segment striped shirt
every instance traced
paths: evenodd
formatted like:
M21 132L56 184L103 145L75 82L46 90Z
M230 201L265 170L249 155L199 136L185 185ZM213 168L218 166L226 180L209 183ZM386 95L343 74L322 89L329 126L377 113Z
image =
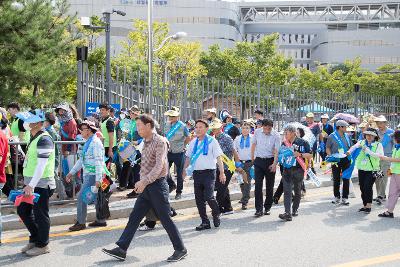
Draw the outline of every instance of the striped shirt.
M69 173L75 174L83 168L83 176L90 175L95 175L97 181L101 181L103 173L104 167L104 157L105 151L101 140L95 135L94 135L92 140L88 147L87 151L86 151L85 155L80 155L79 159ZM94 173L93 171L94 168Z
M147 185L152 183L158 179L167 176L168 172L168 162L167 158L168 150L168 142L165 137L163 137L155 133L154 132L150 140L144 140L144 144L143 149L141 155L141 159L140 180L144 180Z

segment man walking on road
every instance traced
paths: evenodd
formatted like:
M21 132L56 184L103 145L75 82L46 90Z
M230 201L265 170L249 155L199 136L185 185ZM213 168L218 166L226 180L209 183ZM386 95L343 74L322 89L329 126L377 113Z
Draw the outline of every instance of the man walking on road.
M284 146L293 148L294 156L296 159L293 163L293 165L284 167L284 170L282 175L283 183L284 197L284 201L285 213L279 215L279 218L285 221L291 221L293 216L298 216L298 210L301 198L301 193L302 183L304 176L305 169L302 169L305 165L304 159L311 159L312 157L310 146L305 140L296 136L296 127L290 125L285 128L285 140L283 144ZM292 189L294 192L293 207L291 207L292 203Z
M49 241L50 224L49 207L49 199L52 195L56 186L54 178L55 154L54 143L51 137L43 128L43 123L45 119L45 114L40 110L29 112L27 118L24 122L29 125L31 136L27 149L23 172L25 186L23 190L26 197L33 198L33 193L39 194L40 196L37 202L32 205L25 202L20 203L17 209L17 213L30 233L29 243L20 250L30 256L36 256L50 252L48 245Z
M233 209L231 203L229 189L228 187L233 174L234 170L228 168L228 164L230 164L233 160L238 163L239 159L237 152L234 148L234 143L231 137L222 131L222 124L219 119L215 119L210 125L210 129L211 129L223 152L222 159L224 163L224 171L226 179L222 184L221 181L217 180L215 186L217 193L216 197L220 210L221 214L228 215L233 213ZM219 176L219 170L217 170L217 176Z
M168 143L165 138L153 132L155 125L154 120L148 115L141 115L137 121L137 129L139 134L144 140L144 145L142 153L141 169L140 174L140 181L135 184L135 191L139 194L134 207L130 215L128 223L119 239L116 243L117 247L111 250L103 249L104 253L121 260L125 260L127 251L131 242L140 223L150 208L154 209L167 233L172 243L175 251L166 261L173 262L178 261L187 256L187 251L184 245L180 234L176 226L170 216L169 192L166 177L168 173L168 162L167 158L168 148Z
M194 139L190 142L188 150L186 152L186 159L184 169L184 176L188 175L193 176L194 184L194 189L196 204L202 223L196 228L196 232L212 228L206 212L206 201L212 210L213 223L215 227L220 227L220 212L218 204L214 196L214 190L216 179L219 179L220 183L225 183L226 179L223 164L221 158L223 153L217 141L212 137L206 134L209 126L207 120L198 120L195 125L197 138ZM218 163L219 177L216 178L216 169Z
M269 119L264 119L262 122L262 128L256 129L255 132L251 149L251 158L254 163L255 173L255 203L256 211L255 216L259 217L263 215L270 215L270 211L273 201L273 190L274 186L276 169L278 158L278 152L280 145L280 137L278 133L273 130L273 121ZM265 210L263 214L263 182L265 178L266 190L266 198L264 204Z
M379 138L384 150L384 156L389 157L392 155L393 145L394 147L394 142L391 136L394 132L394 130L387 127L387 122L386 117L382 115L373 120L377 123L378 129ZM381 160L380 165L382 171L384 175L382 179L378 179L375 181L377 193L377 197L375 200L379 206L382 204L382 201L386 200L386 190L388 178L388 171L390 168L390 162Z
M167 111L165 114L168 118L169 121L166 126L166 137L170 144L168 155L169 168L175 163L177 175L177 186L174 182L170 177L171 181L168 183L172 184L172 190L175 186L176 190L176 194L175 199L177 200L181 199L182 192L183 188L183 178L182 176L185 154L184 150L186 145L189 141L189 132L182 121L179 120L180 113L178 107L172 107L172 109Z

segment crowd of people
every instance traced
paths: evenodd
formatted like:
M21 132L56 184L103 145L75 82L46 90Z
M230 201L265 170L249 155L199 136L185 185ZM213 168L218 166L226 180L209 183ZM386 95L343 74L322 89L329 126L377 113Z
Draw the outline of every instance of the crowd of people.
M137 230L153 230L158 220L163 225L174 247L174 253L167 261L178 261L186 256L187 252L178 229L171 218L177 214L169 203L169 195L175 191L175 200L181 200L186 177L193 179L195 200L201 222L194 230L201 231L212 228L207 213L207 203L211 210L213 227L221 227L221 215L233 214L229 186L234 176L240 185L242 196L240 202L243 210L247 210L253 179L255 186L255 217L270 215L272 206L284 194L284 211L277 216L284 221L290 221L298 215L302 195L306 192L304 180L316 182L316 158L321 157L321 168L326 168L330 163L333 183L333 204L347 206L353 170L357 167L362 203L359 212L369 213L374 202L379 206L386 201L387 210L378 216L393 218L393 211L400 193L400 129L390 129L384 116L367 116L358 124L339 117L330 118L326 113L317 119L310 111L300 123L288 123L281 132L276 131L273 120L264 117L264 112L258 109L254 113L254 117L241 122L226 111L218 115L216 108L206 109L203 118L181 122L179 108L173 107L164 114L167 120L164 132L151 114L146 114L137 106L121 110L116 114L112 107L106 103L99 105L98 112L82 119L73 105L63 103L48 112L38 109L22 112L18 103L10 103L6 109L0 107L0 188L8 197L17 186L23 187L23 196L33 198L35 193L40 196L37 202L24 201L18 205L17 212L30 234L29 243L21 250L28 255L35 256L49 252L49 234L50 230L49 199L55 192L60 200L71 198L77 192L77 214L76 223L70 227L70 232L86 229L87 205L94 204L96 208L96 220L89 223L89 227L105 227L110 216L108 205L111 192L131 190L126 197L137 199L125 229L113 249L103 249L104 253L121 260L126 259L126 252ZM274 187L277 168L282 176L281 183L274 193ZM22 172L23 180L15 182L16 165ZM388 196L386 192L388 177L391 177ZM377 196L373 199L373 187L375 183ZM60 145L55 141L65 141ZM22 145L14 144L21 141Z

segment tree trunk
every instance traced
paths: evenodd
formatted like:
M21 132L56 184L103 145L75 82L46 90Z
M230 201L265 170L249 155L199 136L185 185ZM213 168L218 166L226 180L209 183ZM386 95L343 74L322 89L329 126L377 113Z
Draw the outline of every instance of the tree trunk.
M34 83L33 97L38 97L39 95L39 88L37 83Z

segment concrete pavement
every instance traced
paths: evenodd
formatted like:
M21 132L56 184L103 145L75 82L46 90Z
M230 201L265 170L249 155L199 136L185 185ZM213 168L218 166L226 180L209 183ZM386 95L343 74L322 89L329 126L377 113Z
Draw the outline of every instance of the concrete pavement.
M136 200L126 198L127 193L131 192L131 190L126 190L123 192L117 192L113 193L110 202L111 219L126 218L128 217ZM58 225L73 224L76 218L76 203L69 203L62 205L51 205L50 210L51 222L53 226ZM192 180L187 179L184 184L184 192L181 200L174 200L175 193L172 193L170 198L171 204L175 209L182 209L195 207L195 204L193 188L194 188ZM8 230L23 229L24 225L21 223L14 207L10 207L5 210L3 206L2 212L3 216L3 229ZM232 200L239 200L241 197L240 187L234 178L229 185ZM331 187L332 183L330 174L324 174L319 168L317 171L321 183L321 187ZM93 204L88 207L88 221L91 221L95 219L95 209ZM277 187L280 181L281 177L278 169L275 181L275 187ZM309 181L304 181L307 189L315 188L315 185ZM253 183L252 196L254 195L254 181ZM356 176L352 180L357 181Z
M331 188L310 189L299 208L299 215L290 222L283 222L278 219L278 214L284 210L281 204L274 206L271 215L258 218L253 217L254 209L234 212L235 214L223 217L221 227L203 232L195 232L193 228L199 224L199 219L195 209L181 210L179 215L174 218L189 252L188 257L174 266L333 266L342 264L342 266L400 266L400 218L388 219L380 218L376 215L385 209L381 206L374 206L371 214L367 215L356 212L362 203L357 191L358 198L352 199L350 206L336 206L331 203ZM118 262L101 252L101 247L109 248L113 247L128 219L111 220L108 228L98 228L72 233L65 232L66 226L57 226L52 228L51 253L34 258L30 258L17 252L26 242L26 230L6 231L4 237L6 243L0 249L0 266L159 266L170 265L164 261L173 251L169 239L161 226L150 232L138 232L128 252L128 259L124 262ZM398 207L395 211L395 216L400 214Z

